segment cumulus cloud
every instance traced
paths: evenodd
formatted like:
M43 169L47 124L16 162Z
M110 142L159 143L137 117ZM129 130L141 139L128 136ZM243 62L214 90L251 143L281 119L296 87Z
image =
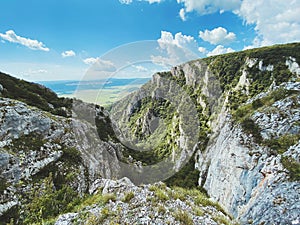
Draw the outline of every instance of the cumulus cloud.
M213 0L215 1L207 0L177 0L177 3L182 4L184 5L186 13L187 12L189 12L196 11L201 14L208 14L213 13L218 11L222 12L227 11L235 11L239 9L241 2L240 0L225 0L227 1L221 0Z
M300 41L300 1L296 1L266 0L263 1L259 0L243 0L241 7L238 13L246 22L248 24L255 24L255 29L258 35L254 40L253 47L257 45L261 46L268 45L276 43L283 43Z
M161 55L153 56L152 57L153 62L157 64L164 65L176 65L199 57L200 56L195 53L198 53L198 45L194 37L187 35L182 34L181 32L177 33L174 36L172 33L165 31L161 31L161 36L157 41L161 50Z
M289 1L277 0L226 0L228 1L220 0L177 0L177 3L184 6L185 18L187 13L194 11L198 12L201 15L214 13L219 11L221 13L227 11L231 11L239 16L248 24L254 24L257 36L254 40L252 45L244 48L258 47L278 43L296 42L300 40L300 1L296 0ZM218 44L224 44L223 42Z
M95 58L91 57L92 58L87 58L83 60L84 63L88 65L92 66L92 70L100 72L102 71L105 72L114 72L116 71L116 67L115 67L114 63L108 60L104 60L99 58L100 57Z
M72 57L76 56L76 53L72 50L67 50L69 51L65 51L61 53L62 57L64 58L68 57Z
M223 54L233 52L236 51L231 48L225 48L224 46L220 45L217 46L217 47L207 54L207 56L210 56Z
M203 40L215 45L220 44L228 44L234 41L236 37L236 35L232 32L228 32L225 28L221 27L219 27L210 31L208 30L203 31L205 32L200 31L199 33L199 37L203 39Z
M196 48L197 48L197 43L194 37L187 35L183 35L181 32L177 33L173 36L173 34L169 32L165 31L161 31L161 36L159 40L158 38L158 42L162 45L172 44L181 48L186 48L192 50Z
M42 42L35 40L27 38L26 38L16 35L14 31L12 30L7 30L5 34L1 33L0 32L0 37L4 40L9 42L14 43L20 44L29 48L33 50L49 51L50 49L46 47L45 46Z
M203 47L199 47L198 50L200 53L205 54L207 51L207 49Z

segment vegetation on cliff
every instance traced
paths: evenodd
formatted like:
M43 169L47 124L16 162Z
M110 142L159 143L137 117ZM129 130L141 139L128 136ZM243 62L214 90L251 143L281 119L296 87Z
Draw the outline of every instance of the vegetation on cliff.
M2 93L2 97L14 99L25 102L29 105L37 107L41 109L52 113L56 115L69 116L72 105L72 100L67 98L60 98L51 90L41 85L33 83L18 79L6 74L0 72L0 83L4 89Z

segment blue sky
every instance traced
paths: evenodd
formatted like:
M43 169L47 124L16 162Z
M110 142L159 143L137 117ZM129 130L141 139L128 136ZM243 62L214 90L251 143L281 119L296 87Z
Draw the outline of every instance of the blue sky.
M112 50L118 55L117 47L130 43L140 41L151 40L158 43L161 48L161 43L169 43L179 48L187 48L200 57L274 44L300 41L300 1L268 0L230 0L224 1L216 0L86 0L12 0L1 2L0 27L0 71L8 73L20 78L33 81L44 80L60 80L81 79L89 69L92 63L98 62L111 66L115 63L108 59L104 60L107 53ZM142 66L133 68L141 70ZM134 50L129 54L137 54Z

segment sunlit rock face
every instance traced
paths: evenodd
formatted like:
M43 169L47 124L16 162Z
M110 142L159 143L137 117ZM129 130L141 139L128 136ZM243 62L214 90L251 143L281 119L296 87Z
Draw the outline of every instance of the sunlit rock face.
M113 143L105 142L100 139L94 126L86 121L72 118L65 118L60 116L56 116L16 100L0 98L0 144L1 148L0 155L0 171L1 181L4 183L1 198L0 214L2 214L17 205L22 205L26 198L22 199L22 194L38 185L37 182L52 173L54 177L65 176L72 173L72 179L66 183L81 195L87 192L90 184L96 179L102 177L112 178L113 177L118 177L119 169L116 153L118 146Z

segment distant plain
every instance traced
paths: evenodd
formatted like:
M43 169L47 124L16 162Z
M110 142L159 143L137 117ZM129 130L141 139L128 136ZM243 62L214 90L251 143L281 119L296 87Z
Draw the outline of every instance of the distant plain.
M129 79L111 79L107 80L85 81L44 81L38 82L41 84L49 88L55 92L59 97L63 97L74 98L80 99L86 102L98 104L103 106L107 106L117 101L141 87L145 83L151 79L149 78L133 78Z

